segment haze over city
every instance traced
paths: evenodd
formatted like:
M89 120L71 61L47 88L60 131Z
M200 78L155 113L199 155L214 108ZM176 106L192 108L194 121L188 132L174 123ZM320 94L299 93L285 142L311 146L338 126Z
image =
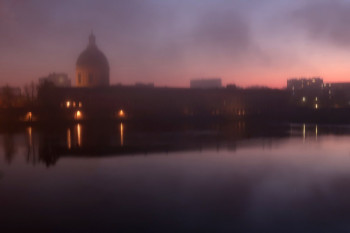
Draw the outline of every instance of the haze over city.
M0 0L0 233L27 232L85 233L90 232L164 232L168 233L199 232L289 233L350 232L350 103L350 0L46 0Z
M92 30L96 36L98 46L106 55L110 63L110 84L133 84L137 82L153 82L158 86L188 87L192 78L221 77L224 84L234 83L240 86L260 85L279 88L286 87L286 78L302 76L320 76L329 82L350 81L350 34L348 28L350 17L350 2L343 0L326 1L322 0L295 1L279 0L254 0L216 1L174 0L164 1L158 0L138 1L134 0L122 1L105 0L101 1L82 0L62 1L55 0L47 1L22 1L0 0L0 68L1 84L20 85L37 79L51 72L66 72L73 81L75 74L75 63L79 54L88 44L87 38Z

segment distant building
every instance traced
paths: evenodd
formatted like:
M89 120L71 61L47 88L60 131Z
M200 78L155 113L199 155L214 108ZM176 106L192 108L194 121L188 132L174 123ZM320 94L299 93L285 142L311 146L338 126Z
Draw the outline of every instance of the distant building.
M71 80L69 79L67 74L63 73L52 73L45 77L39 78L39 84L41 84L45 82L50 82L54 84L55 86L60 87L70 87L71 85Z
M324 96L327 96L328 101L333 107L338 108L350 107L350 83L348 82L344 82L342 83L326 83L324 89Z
M327 83L325 84L325 88L329 89L333 91L336 91L341 90L348 91L349 93L350 89L350 82L344 82L340 83Z
M323 79L319 77L314 77L310 78L296 78L288 79L287 82L287 89L291 94L293 99L292 101L296 104L300 106L302 106L314 108L318 109L321 105L324 106L324 104L320 104L321 100L324 100L323 96L325 84L323 83Z
M54 107L56 116L64 117L66 119L78 119L78 114L86 120L91 119L120 119L126 117L129 119L144 119L153 120L200 117L208 118L215 117L228 117L239 119L246 116L259 116L264 113L270 115L269 119L276 115L283 114L288 111L289 93L285 90L261 89L244 89L228 90L224 88L201 89L160 87L148 88L133 86L114 85L107 88L55 88L50 92L45 92L49 96L42 95L39 97L46 101L48 106ZM54 114L53 111L47 114Z
M135 85L135 87L141 87L154 88L154 83L150 83L136 82Z
M221 88L222 86L222 82L220 78L212 78L210 79L199 79L191 80L190 83L190 88L208 89L213 88Z
M350 108L350 82L336 83L324 83L322 79L318 77L313 78L307 78L291 79L287 80L287 89L291 95L293 103L299 106L309 107L317 109L320 108Z
M310 78L296 78L288 79L287 82L287 89L293 91L307 89L322 89L324 85L323 83L323 79L319 77L314 77Z
M239 87L235 84L227 84L226 87L228 89L239 89Z
M92 33L89 38L89 43L87 47L79 56L76 63L76 87L92 87L109 86L109 64L106 56L97 48L95 36Z

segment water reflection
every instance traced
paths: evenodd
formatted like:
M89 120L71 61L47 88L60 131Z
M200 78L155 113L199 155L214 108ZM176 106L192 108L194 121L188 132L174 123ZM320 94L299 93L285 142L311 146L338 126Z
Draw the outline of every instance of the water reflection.
M37 157L35 153L35 146L33 140L33 129L30 125L26 130L27 134L27 162L29 163L36 164L37 162Z
M290 132L290 136L293 137L302 137L303 143L305 143L308 141L318 141L319 131L319 125L311 124L300 124L302 125L297 124L293 124L289 127L291 127ZM330 127L324 126L322 127L324 128L328 128ZM336 126L333 130L337 128Z
M3 148L5 157L5 161L8 161L6 162L11 163L13 159L16 152L16 148L13 134L11 133L6 133L3 137Z
M55 131L43 131L39 133L36 128L21 130L21 140L15 132L10 133L12 140L12 147L22 148L24 140L27 145L39 145L39 160L51 165L60 162L54 169L29 168L19 163L17 159L9 166L0 167L6 175L1 181L0 199L2 203L0 216L5 226L4 232L23 232L12 229L21 227L31 232L44 232L54 226L59 228L56 232L146 232L285 232L287 228L289 232L347 232L350 213L350 161L349 152L350 128L307 124L296 125L266 129L255 125L246 124L245 130L240 132L238 123L230 126L216 125L200 130L188 125L165 131L154 128L137 128L133 125L116 123L113 127L109 125L103 126L80 125L81 137L85 140L78 147L78 124ZM148 156L109 157L130 154L148 154ZM21 148L12 153L20 156ZM121 143L122 137L127 137L126 143ZM59 217L59 224L57 224L57 213L63 213ZM71 148L66 144L71 137ZM90 220L95 228L91 229ZM22 220L19 227L18 219ZM154 156L158 151L160 156Z
M82 137L83 139L82 130L82 126L80 123L76 123L78 124L75 124L73 130L74 134L72 137L72 131L71 127L68 127L66 133L66 148L69 150L73 149L71 148L82 147Z
M123 146L124 144L124 127L123 123L120 123L120 145Z
M77 143L78 147L81 147L82 145L82 138L81 133L82 135L81 129L81 125L79 123L76 125L77 139Z
M208 149L213 149L219 152L226 149L234 152L243 147L249 148L257 145L265 149L271 149L283 139L294 137L302 139L302 143L311 142L319 142L319 137L330 134L350 134L350 128L321 126L313 124L308 124L277 126L267 126L263 124L253 124L242 121L238 121L228 125L215 124L203 127L201 124L199 127L187 124L174 126L168 125L165 131L162 128L153 126L148 128L143 125L138 125L128 124L127 134L125 134L126 128L124 123L118 123L112 126L108 124L88 125L80 123L55 129L45 130L35 129L31 126L24 129L25 134L26 152L26 162L33 164L40 162L50 166L55 164L60 158L68 156L86 157L91 156L100 157L110 155L117 156L135 154L170 153L178 151L204 151ZM2 132L4 157L9 164L21 146L21 142L17 137L20 132ZM34 131L38 140L35 140Z
M33 147L33 143L32 132L32 128L30 125L27 129L28 139L28 143L29 147Z
M67 148L70 149L72 148L72 141L71 134L71 130L69 127L67 130Z

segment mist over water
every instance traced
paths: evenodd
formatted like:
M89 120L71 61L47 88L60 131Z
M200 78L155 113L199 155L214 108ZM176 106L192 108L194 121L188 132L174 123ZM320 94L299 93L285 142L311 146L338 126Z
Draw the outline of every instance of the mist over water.
M22 1L0 0L0 233L25 232L134 232L211 232L226 233L284 232L289 233L350 232L350 119L349 42L350 0L230 0L120 0Z
M263 231L278 232L347 232L350 205L350 165L349 128L345 126L329 126L309 124L270 126L259 126L242 122L229 125L212 125L199 129L191 124L165 129L141 127L129 124L110 126L110 130L82 124L64 127L47 132L35 127L1 132L0 141L0 198L2 205L0 216L3 221L2 229L9 232L27 230L32 231L68 232L105 231L174 232L202 231L221 232L259 232ZM267 134L266 127L270 129Z

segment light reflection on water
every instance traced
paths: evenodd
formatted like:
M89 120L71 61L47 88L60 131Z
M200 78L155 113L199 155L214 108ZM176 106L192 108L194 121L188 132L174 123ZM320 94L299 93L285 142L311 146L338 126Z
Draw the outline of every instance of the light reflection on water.
M66 148L69 150L73 148L74 147L82 147L82 125L79 123L78 123L74 125L73 133L74 131L73 137L72 135L72 131L71 127L68 127L66 133Z
M67 130L67 148L70 149L72 148L72 141L71 134L71 130L69 127Z
M81 147L82 145L82 137L81 133L82 134L81 126L79 123L76 125L77 139L77 143L78 147Z
M102 149L101 155L109 154L110 155L116 154L121 155L125 152L125 154L142 154L168 152L182 150L182 151L191 150L217 148L227 148L230 150L240 144L252 147L257 140L264 141L264 147L267 141L278 143L283 139L296 138L300 138L303 144L314 141L318 141L319 137L323 137L335 134L346 136L350 133L350 128L334 127L324 126L320 128L318 124L310 124L292 125L271 135L259 132L255 135L256 131L246 130L244 122L237 122L236 126L223 132L219 129L209 130L183 130L167 132L139 131L129 132L129 143L125 145L125 124L120 122L117 127L119 132L113 130L114 127L102 128L91 128L80 123L67 127L64 135L56 132L54 137L46 134L31 126L26 128L26 140L27 154L35 160L40 157L45 164L45 156L49 156L51 161L53 153L56 158L64 157L68 154L74 155L79 148L80 156L92 149L95 155L99 155L99 149ZM21 133L4 132L2 136L3 147L5 160L10 162L15 155L17 150L17 144L22 141L14 138L21 137ZM82 143L85 138L86 144ZM121 150L124 145L126 149ZM87 128L86 132L82 129Z
M303 124L299 124L295 125L291 125L290 130L290 134L289 136L293 137L297 137L301 136L303 140L303 144L304 143L308 140L313 140L317 141L319 133L319 126L316 124L309 124L311 125Z
M0 163L0 199L2 204L0 216L4 223L4 230L25 230L46 231L54 226L58 232L117 231L190 232L345 232L349 229L348 219L350 215L350 135L347 128L327 127L316 125L293 125L285 129L285 133L277 133L270 136L248 133L246 128L238 135L225 134L191 131L191 133L177 132L142 133L130 130L127 134L128 140L124 141L124 130L129 129L122 124L112 127L107 137L103 134L107 129L91 130L85 125L78 124L73 126L76 131L72 139L71 128L62 130L62 135L55 137L43 134L32 127L27 129L25 137L21 134L2 134L2 139L0 159L5 162L12 152L11 163ZM80 154L81 150L101 138L112 143L107 154ZM29 166L22 156L28 147L39 148L40 154L35 157L42 162L40 166ZM123 157L123 153L113 156L109 152L117 152L122 147L136 152ZM135 150L134 145L148 145L148 154ZM169 141L176 142L179 150L161 146ZM45 159L56 162L48 169L44 168ZM192 140L190 147L181 139ZM133 138L135 144L129 144Z
M29 147L33 147L32 131L32 127L30 125L27 129L28 137L28 143Z
M120 123L120 145L123 146L124 144L124 127L123 123Z

